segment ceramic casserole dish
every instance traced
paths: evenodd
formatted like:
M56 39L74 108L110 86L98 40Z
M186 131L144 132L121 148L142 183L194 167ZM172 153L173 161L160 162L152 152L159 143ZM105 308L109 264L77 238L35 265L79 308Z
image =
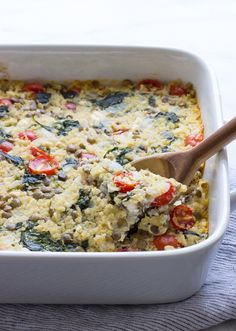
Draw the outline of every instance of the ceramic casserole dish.
M210 159L207 163L204 174L210 185L209 218L209 238L202 242L192 246L170 251L93 253L67 252L34 252L0 251L0 303L31 303L110 304L131 304L164 303L182 300L194 294L203 285L210 267L226 229L229 217L229 193L226 152L222 151L215 157ZM130 47L82 46L0 46L0 62L3 74L7 74L10 78L29 81L52 80L58 81L78 79L112 79L119 80L128 78L136 81L145 77L156 78L166 81L177 79L193 83L196 88L205 128L205 137L223 124L220 101L220 97L216 80L212 72L204 62L196 55L180 50L161 48Z

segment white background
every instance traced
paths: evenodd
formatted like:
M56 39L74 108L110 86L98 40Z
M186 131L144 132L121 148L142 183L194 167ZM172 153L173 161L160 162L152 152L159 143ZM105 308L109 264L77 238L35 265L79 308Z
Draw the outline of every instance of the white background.
M224 0L220 1L214 0L143 0L76 0L20 0L0 0L1 15L0 22L0 44L107 44L130 45L165 46L181 48L196 52L208 62L214 68L218 78L221 92L224 117L227 121L236 115L236 0ZM228 147L230 166L236 168L236 141ZM225 325L224 330L231 330L231 326ZM232 330L236 330L236 324L233 325Z

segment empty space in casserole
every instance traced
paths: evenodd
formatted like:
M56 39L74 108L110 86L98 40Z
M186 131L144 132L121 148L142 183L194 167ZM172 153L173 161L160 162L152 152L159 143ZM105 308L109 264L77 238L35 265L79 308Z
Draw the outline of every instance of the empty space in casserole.
M208 183L202 178L203 166L196 174L192 182L188 187L171 179L161 177L146 170L137 171L129 165L132 160L148 155L190 149L203 140L203 125L195 91L192 85L178 80L166 83L156 80L146 79L140 82L122 81L75 81L63 84L54 82L35 83L1 80L0 88L0 250L58 251L138 251L172 249L193 245L208 237Z

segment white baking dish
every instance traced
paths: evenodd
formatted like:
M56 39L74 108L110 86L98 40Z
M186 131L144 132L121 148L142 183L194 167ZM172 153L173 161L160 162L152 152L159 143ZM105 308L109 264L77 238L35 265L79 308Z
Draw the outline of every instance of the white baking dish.
M0 303L63 303L114 304L166 303L184 299L195 293L203 284L210 266L226 228L229 216L229 191L227 173L227 160L225 151L221 151L218 155L207 162L205 176L210 182L210 235L208 239L196 245L178 250L153 252L81 253L21 252L0 251ZM179 78L185 81L191 81L196 87L205 125L205 132L206 136L223 124L222 117L219 92L215 78L211 71L200 58L192 54L178 50L154 48L86 46L1 46L0 51L0 63L6 67L10 78L28 80L117 79L126 79L159 78L163 80L169 80Z

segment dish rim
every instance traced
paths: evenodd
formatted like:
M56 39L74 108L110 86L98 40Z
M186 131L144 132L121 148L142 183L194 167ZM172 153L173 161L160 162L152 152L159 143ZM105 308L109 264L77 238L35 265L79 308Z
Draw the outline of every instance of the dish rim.
M222 212L225 216L224 222L220 223L214 231L208 238L197 244L179 249L156 251L142 251L120 252L46 252L18 251L0 250L0 257L15 258L13 257L40 258L75 258L89 259L96 258L128 258L153 257L157 258L187 255L197 252L201 252L217 243L223 236L226 230L229 220L229 193L228 170L228 163L226 150L224 149L217 154L224 169L224 184L228 193L226 198L224 197L227 203L223 204L225 210ZM217 110L216 113L216 117L217 127L223 124L221 100L218 83L215 73L211 66L196 53L191 51L180 48L159 46L155 47L147 46L140 46L132 45L130 46L98 44L83 45L73 44L0 44L0 53L9 51L24 52L34 51L34 53L41 52L45 53L54 51L55 53L59 51L67 53L69 52L88 51L92 52L97 50L118 51L154 51L167 52L185 55L189 58L192 58L203 66L208 73L214 96L214 102Z

